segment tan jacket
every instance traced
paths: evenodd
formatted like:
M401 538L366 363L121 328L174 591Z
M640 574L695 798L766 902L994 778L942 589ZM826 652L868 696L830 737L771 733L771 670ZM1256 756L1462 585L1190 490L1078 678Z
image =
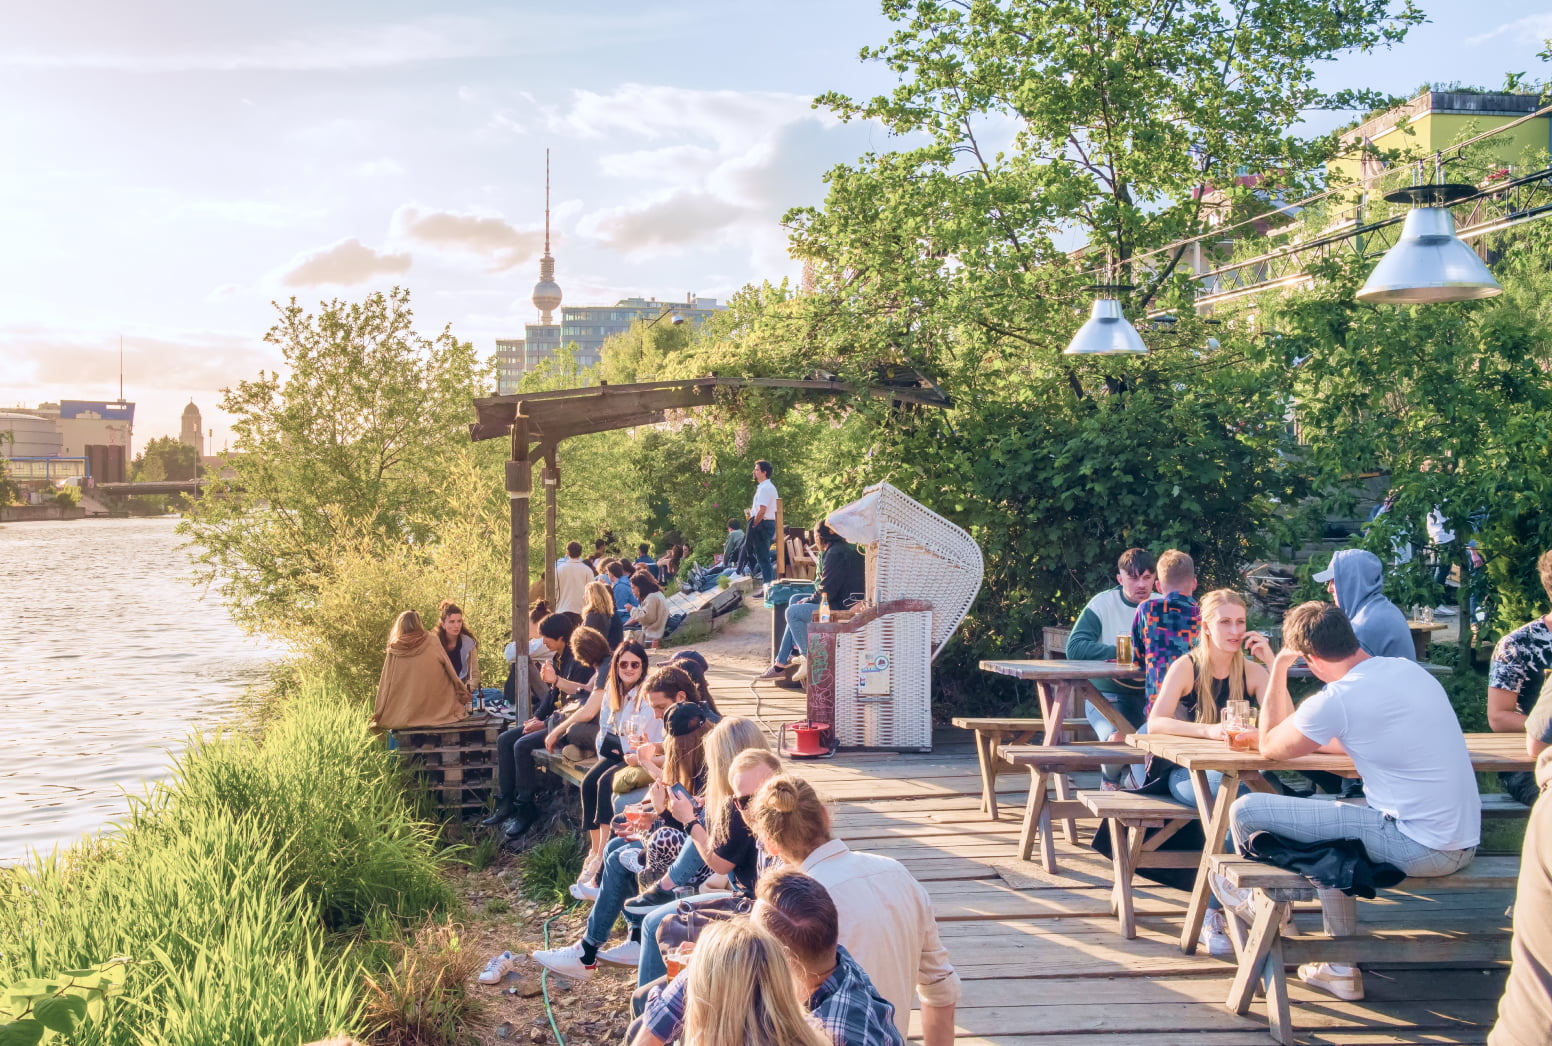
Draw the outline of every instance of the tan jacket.
M641 626L646 639L651 640L661 640L665 632L669 614L669 609L666 597L660 592L650 593L635 612L635 619Z
M452 666L432 632L421 632L398 639L388 648L380 678L372 725L375 730L402 729L414 727L444 725L462 720L468 716L468 692L453 670Z

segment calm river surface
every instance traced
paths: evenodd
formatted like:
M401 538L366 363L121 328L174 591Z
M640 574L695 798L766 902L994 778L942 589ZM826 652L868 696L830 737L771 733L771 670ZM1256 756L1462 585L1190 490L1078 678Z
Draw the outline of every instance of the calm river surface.
M217 726L280 651L244 635L229 618L217 596L189 585L190 565L172 518L0 523L0 711L5 719L0 747L0 863L13 862L106 827L126 811L125 793L138 795L163 776L191 733Z

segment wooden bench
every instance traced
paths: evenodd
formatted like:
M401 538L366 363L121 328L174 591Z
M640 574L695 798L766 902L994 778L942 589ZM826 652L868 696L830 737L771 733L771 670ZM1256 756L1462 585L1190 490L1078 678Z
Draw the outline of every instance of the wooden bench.
M1311 881L1298 873L1231 855L1214 856L1211 867L1236 887L1252 890L1252 911L1248 926L1233 910L1226 913L1239 958L1225 1006L1243 1016L1259 988L1265 991L1269 1032L1277 1042L1290 1046L1295 1042L1286 983L1286 966L1320 961L1406 963L1451 962L1490 963L1509 959L1510 915L1485 919L1476 914L1468 920L1447 922L1418 911L1419 920L1435 926L1406 930L1389 929L1360 934L1355 926L1341 936L1282 934L1282 925L1292 902L1315 899L1317 892ZM1410 878L1382 895L1409 892L1426 894L1502 890L1508 903L1517 885L1519 858L1515 856L1478 857L1468 868L1447 877Z
M1200 820L1196 806L1187 807L1161 796L1145 795L1124 791L1080 791L1076 798L1094 815L1106 820L1110 831L1114 882L1110 908L1118 917L1123 938L1134 939L1137 935L1132 889L1135 870L1145 868L1195 868L1200 862L1199 849L1170 851L1158 849L1190 822Z
M1056 746L1034 745L1013 745L1002 749L1004 758L1013 765L1028 768L1031 778L1019 847L1019 859L1029 861L1037 839L1040 845L1042 865L1047 872L1057 872L1051 821L1058 820L1063 823L1065 837L1070 842L1077 842L1075 819L1092 816L1087 807L1073 795L1068 774L1079 771L1097 771L1104 765L1137 763L1141 753L1126 744L1080 742ZM1050 799L1047 793L1053 787L1057 798Z
M576 762L568 759L559 751L551 752L541 747L533 751L533 760L537 768L553 775L566 784L579 788L585 776L597 763L597 756L592 756Z
M975 748L983 785L981 811L994 821L1001 819L995 787L1000 769L1014 767L1002 757L1003 745L1049 743L1045 735L1045 722L1037 717L956 717L951 720L953 725L973 732ZM1092 728L1085 718L1067 718L1062 725L1063 740L1094 737Z

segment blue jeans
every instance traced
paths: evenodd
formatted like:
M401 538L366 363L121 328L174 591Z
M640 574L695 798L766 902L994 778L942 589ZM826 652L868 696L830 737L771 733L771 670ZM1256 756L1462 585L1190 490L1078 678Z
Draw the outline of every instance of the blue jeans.
M687 840L668 872L668 878L677 886L695 885L704 880L709 870L693 841Z
M1119 732L1112 722L1093 704L1084 701L1084 716L1095 732L1097 739L1102 742L1112 741ZM1141 696L1119 696L1104 694L1110 702L1125 718L1145 729L1146 723L1141 714ZM1119 785L1122 781L1130 764L1106 764L1101 767L1102 779Z
M677 900L659 907L646 915L642 924L640 963L638 969L638 986L644 986L659 978L666 976L667 970L657 939L658 928L662 921L676 910L679 903ZM729 891L716 891L697 895L689 900L701 900L727 896Z
M764 584L769 585L775 578L775 568L772 544L775 537L775 520L768 518L750 527L747 541L752 543L755 564Z
M595 945L601 946L609 940L614 926L624 909L625 901L636 894L637 886L636 877L620 864L616 855L630 847L640 848L641 843L614 837L605 844L603 868L600 878L600 891L587 921L584 938Z
M809 636L809 628L818 612L818 604L807 597L790 602L786 610L786 626L781 642L778 647L777 663L788 664L794 652L806 656Z

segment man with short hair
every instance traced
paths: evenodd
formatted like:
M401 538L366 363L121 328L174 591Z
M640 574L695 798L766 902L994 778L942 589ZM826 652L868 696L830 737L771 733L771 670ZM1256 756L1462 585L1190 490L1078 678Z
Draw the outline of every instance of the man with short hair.
M1262 755L1281 761L1317 752L1348 755L1366 785L1367 805L1255 793L1236 799L1230 811L1233 839L1242 851L1253 834L1267 831L1299 845L1358 840L1371 862L1391 864L1410 877L1446 876L1466 866L1474 858L1480 835L1480 798L1460 724L1441 685L1414 661L1398 657L1373 657L1363 651L1342 608L1313 601L1290 610L1283 621L1284 648L1274 656L1265 637L1252 637L1251 654L1271 667L1268 689L1262 704L1259 748ZM1314 962L1298 968L1303 981L1349 1002L1363 998L1362 976L1355 964ZM1319 890L1328 934L1347 937L1356 932L1356 900L1338 889ZM1325 687L1294 709L1287 687L1288 672L1301 656ZM1243 911L1249 897L1215 874L1211 886L1226 906Z
M750 921L780 942L799 996L806 999L805 1006L837 1046L905 1046L905 1041L895 1023L893 1006L881 996L862 967L839 942L839 916L829 892L818 881L792 868L769 871L759 881ZM660 1046L679 1038L688 997L688 971L683 971L649 999L633 1046Z
M749 526L746 541L751 543L755 564L764 586L770 585L775 579L775 571L772 544L776 536L776 523L775 518L778 496L777 490L771 480L774 468L769 461L761 459L755 462L753 468L753 478L757 486L749 513Z
M1116 636L1131 634L1138 607L1150 598L1155 580L1155 559L1146 549L1133 547L1123 552L1118 561L1117 585L1094 596L1082 611L1067 640L1066 655L1069 659L1105 661L1116 659ZM1105 679L1090 681L1135 729L1144 723L1144 687L1141 681ZM1109 741L1119 732L1116 726L1091 704L1086 704L1085 714L1100 741ZM1103 773L1107 786L1114 787L1126 767L1115 765L1105 767Z
M1533 620L1501 637L1494 649L1488 673L1487 718L1493 732L1519 733L1525 731L1527 716L1539 699L1546 670L1552 667L1552 612ZM1522 803L1533 804L1540 793L1534 772L1500 773L1500 780L1506 792ZM1552 600L1552 549L1538 557L1537 567L1544 590Z
M1156 583L1160 597L1144 601L1136 611L1132 627L1133 647L1145 670L1145 718L1151 710L1159 688L1170 665L1180 657L1188 654L1201 628L1200 608L1193 596L1197 583L1193 560L1188 554L1171 548L1158 558Z
M556 567L556 604L552 613L574 613L580 616L584 610L586 586L594 579L594 572L582 559L582 547L579 542L573 541L566 546L566 559Z

